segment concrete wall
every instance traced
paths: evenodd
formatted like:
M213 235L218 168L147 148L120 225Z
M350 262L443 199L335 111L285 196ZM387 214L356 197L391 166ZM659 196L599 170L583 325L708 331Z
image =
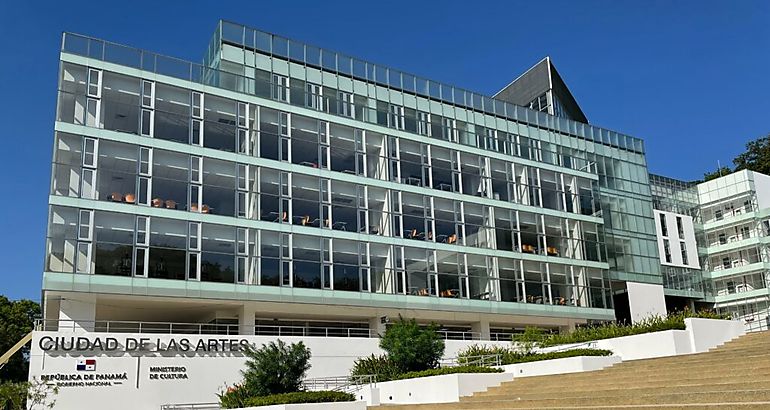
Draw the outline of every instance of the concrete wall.
M56 398L58 408L103 409L103 403L111 403L110 409L158 409L162 404L185 403L209 403L218 401L216 394L228 386L240 381L245 359L240 351L230 349L230 340L237 348L241 341L256 346L276 340L274 336L160 335L145 334L66 332L34 332L30 362L30 377L53 377L52 381L63 384ZM377 338L363 338L280 337L286 343L303 342L312 351L310 378L341 376L348 375L355 359L373 354L381 354ZM79 336L83 348L68 351L61 349L43 350L40 346L55 337L66 339L65 347L70 347L72 337L77 344ZM451 341L446 341L445 357L455 357L457 353L478 341ZM97 339L104 343L111 337L118 346L114 351L104 351L100 348L91 348ZM198 344L220 343L216 340L225 340L226 348L194 351ZM95 359L94 370L78 370L78 361ZM179 346L184 338L192 347L189 352L171 348L172 339ZM138 342L144 337L144 349L136 348L126 352L130 339ZM185 371L152 371L155 367L166 368L182 367ZM491 344L510 345L510 342L485 342Z
M502 366L505 372L512 374L514 378L527 377L546 375L573 373L598 370L611 366L621 361L620 356L599 356L595 357L589 356L575 357L509 365Z
M510 373L489 373L487 374L454 374L386 382L377 384L381 404L405 404L457 402L462 397L471 395L476 392L484 391L491 387L499 385L503 382L512 380L515 376Z
M651 316L665 316L667 315L663 286L651 284L631 282L626 283L628 293L629 305L632 322L635 323Z
M660 263L664 265L696 269L700 269L700 264L698 256L693 220L691 216L664 211L654 210L655 223ZM665 258L664 245L664 238L669 241L671 257L671 262L667 262ZM687 256L687 263L684 263L681 252L680 242L684 242ZM667 230L667 236L663 235L661 223L661 216L665 219ZM680 237L677 224L677 218L681 219L683 230L683 237Z

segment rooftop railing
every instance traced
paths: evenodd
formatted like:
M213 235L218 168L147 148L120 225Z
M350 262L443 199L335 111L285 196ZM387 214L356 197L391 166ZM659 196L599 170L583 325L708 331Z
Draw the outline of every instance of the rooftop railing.
M349 75L355 76L357 64L363 64L367 73L371 70L371 75L356 76L375 83L489 114L516 121L524 122L570 134L594 142L638 153L644 153L643 141L617 132L558 117L447 85L424 79L384 67L349 58L351 62ZM61 48L62 52L82 56L202 84L230 90L236 92L254 95L257 87L256 79L223 71L181 59L82 35L71 33L64 33ZM340 57L344 62L347 57L334 53L334 71L345 76L346 70L337 61ZM279 53L271 50L272 55L289 59L299 57L299 53L292 54L287 40L287 53ZM303 47L303 60L305 64L312 65L312 61L306 60ZM233 41L233 36L227 35L222 38L227 41ZM269 33L259 32L272 38L281 39ZM322 65L322 69L329 70L330 64ZM414 88L408 85L413 82L407 79L413 79Z

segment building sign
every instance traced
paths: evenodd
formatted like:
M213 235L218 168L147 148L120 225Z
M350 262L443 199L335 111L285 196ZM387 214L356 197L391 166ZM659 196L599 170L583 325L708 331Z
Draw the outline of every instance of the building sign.
M47 352L151 352L240 352L251 346L248 340L231 338L202 338L192 342L189 338L141 338L127 337L123 338L91 336L44 336L39 339L38 345L41 350ZM89 364L84 363L84 371Z
M96 373L96 359L88 359L86 360L77 360L74 368L76 372L72 373L61 373L43 374L39 376L42 382L54 385L60 388L79 387L109 387L121 385L128 380L128 374L124 372L122 373Z
M186 380L189 378L187 372L187 368L183 366L151 366L149 369L149 380Z

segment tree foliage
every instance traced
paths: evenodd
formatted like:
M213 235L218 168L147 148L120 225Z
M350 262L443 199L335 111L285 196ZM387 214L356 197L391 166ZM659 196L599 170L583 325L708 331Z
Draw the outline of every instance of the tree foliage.
M38 379L33 379L32 381L14 382L7 381L0 383L0 409L5 410L25 410L29 408L54 408L55 402L54 396L58 393L58 387L50 385Z
M746 144L746 151L736 157L733 161L736 171L745 169L754 171L768 175L770 174L770 135L751 141Z
M733 172L729 167L723 166L712 172L710 172L704 173L703 182L709 181L718 178L732 173Z
M734 168L731 169L725 165L712 172L704 173L704 177L703 182L718 178L740 170L748 170L758 172L766 175L770 175L770 134L749 142L746 145L745 151L733 159Z
M388 327L379 344L382 349L386 351L388 358L400 368L402 372L419 371L436 368L444 353L445 343L437 331L437 326L433 324L425 328L421 328L414 319L406 320L400 317L398 321Z
M28 333L34 328L34 319L40 315L41 309L38 303L28 300L12 301L0 295L0 354L3 354L11 348ZM0 371L0 380L22 382L28 380L29 366L28 360L29 354L29 346L25 346L11 358L7 364Z
M280 339L275 342L271 342L258 349L247 349L244 354L249 358L246 362L246 370L242 371L243 379L243 386L251 396L264 396L273 394L288 393L300 391L302 382L307 371L311 367L309 363L311 352L302 342L287 344Z

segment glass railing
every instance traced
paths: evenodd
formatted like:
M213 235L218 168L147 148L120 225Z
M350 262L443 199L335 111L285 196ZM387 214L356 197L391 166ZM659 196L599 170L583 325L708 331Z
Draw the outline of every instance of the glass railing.
M321 65L323 69L363 79L378 84L508 119L532 124L566 133L594 142L638 153L645 153L642 140L624 135L616 132L553 116L475 93L421 78L333 53L335 62ZM256 95L271 91L273 85L255 79L211 68L184 60L73 33L64 33L61 51L198 83L226 89L245 94ZM281 52L270 45L269 54L282 58L297 60L300 53ZM285 40L288 48L289 41L260 31L260 36L267 36L273 41L279 43ZM238 42L235 35L227 34L222 40L248 46L242 41ZM313 48L303 45L303 62L313 66L313 60L304 58L304 47ZM345 67L349 59L350 73ZM364 66L363 73L358 67Z

